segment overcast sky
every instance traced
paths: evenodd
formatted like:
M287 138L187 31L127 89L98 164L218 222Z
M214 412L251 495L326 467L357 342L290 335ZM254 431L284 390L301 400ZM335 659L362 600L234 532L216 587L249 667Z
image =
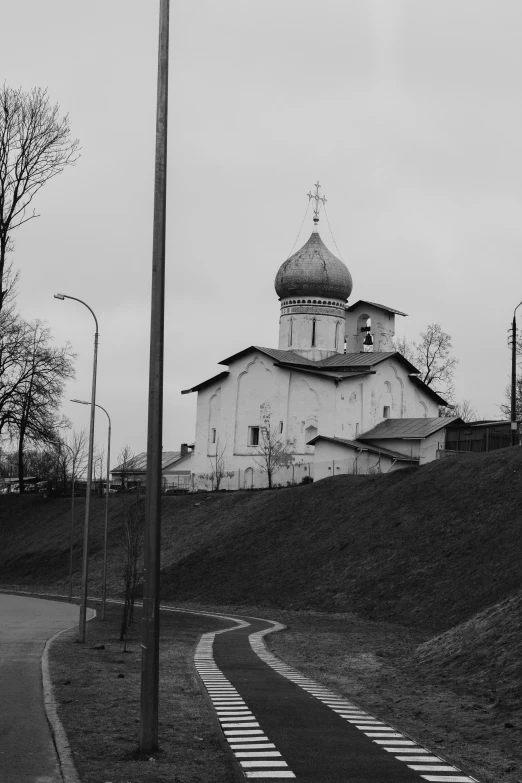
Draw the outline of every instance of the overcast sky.
M216 362L249 345L277 347L279 307L272 280L295 240L306 208L306 192L320 179L335 240L355 282L351 302L363 298L383 303L410 314L397 320L397 334L415 340L428 323L437 322L451 335L459 364L456 379L457 399L469 398L483 417L498 417L511 366L506 336L514 308L522 298L522 4L516 0L232 0L172 0L171 21L164 421L163 449L172 450L194 439L196 396L179 392L221 371ZM98 400L113 417L113 455L126 443L137 453L146 448L158 3L154 0L29 0L7 5L2 12L0 75L10 87L43 86L69 117L83 150L77 165L47 184L34 202L40 217L17 230L13 260L21 272L18 304L25 318L46 320L58 344L70 341L77 355L76 380L68 385L64 410L77 429L88 426L88 408L67 402L72 397L89 399L94 328L91 314L79 304L52 298L59 291L84 299L97 312L100 328ZM97 441L104 442L107 423L102 413L97 419ZM324 220L319 232L333 253L337 251ZM295 249L306 242L313 224L308 220Z

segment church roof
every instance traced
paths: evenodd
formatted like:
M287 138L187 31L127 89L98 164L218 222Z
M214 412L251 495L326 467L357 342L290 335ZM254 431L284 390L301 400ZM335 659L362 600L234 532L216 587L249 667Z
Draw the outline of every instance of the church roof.
M307 445L314 445L319 440L324 440L340 444L361 451L368 451L372 453L391 457L397 460L412 462L419 462L419 457L412 457L393 450L372 445L361 442L358 440L354 441L333 436L333 437L319 435L307 442Z
M181 394L188 394L193 392L202 390L202 389L216 381L223 379L230 374L228 371L222 371L222 372L196 385L191 388L181 391Z
M228 366L232 362L253 351L258 351L267 355L283 365L293 365L331 371L335 369L360 371L366 369L370 369L375 365L393 357L406 366L410 373L418 373L417 369L404 357L399 352L379 352L351 353L343 354L337 353L322 360L314 361L293 351L268 348L257 346L250 346L218 363Z
M381 304L376 303L365 300L358 300L357 302L347 307L346 310L351 311L360 305L367 304L381 309L385 311L403 316L407 316L407 314L405 313Z
M410 380L440 405L447 405L447 401L417 377L419 371L401 354L397 352L370 352L335 354L322 360L315 361L288 350L275 349L256 346L250 346L219 362L219 364L228 366L233 362L252 352L260 352L273 359L280 366L289 368L293 367L325 377L329 377L336 381L359 375L373 373L376 365L388 359L392 359L402 364L408 372ZM186 390L182 390L181 394L186 394L199 391L215 382L225 378L229 375L229 371L224 371Z
M315 230L303 247L287 259L278 270L275 280L275 288L279 298L285 298L291 296L304 296L331 297L347 301L353 287L351 275L344 263L331 253Z
M388 418L381 422L375 427L359 436L359 440L363 441L370 440L393 439L423 439L436 432L450 425L462 422L461 417L438 417L434 418L397 418L399 419Z

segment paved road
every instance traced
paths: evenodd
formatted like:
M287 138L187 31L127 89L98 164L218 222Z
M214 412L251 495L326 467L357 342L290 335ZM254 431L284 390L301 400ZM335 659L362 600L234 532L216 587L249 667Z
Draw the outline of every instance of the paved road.
M60 630L78 623L78 607L65 603L26 597L0 594L0 783L62 783L56 753L47 721L43 703L40 661L46 640Z
M264 648L259 634L271 624L243 617L249 624L242 627L202 636L195 656L196 666L214 706L227 742L245 776L267 780L293 778L302 783L420 783L425 780L440 783L472 783L474 779L421 746L394 727L383 722L283 663Z

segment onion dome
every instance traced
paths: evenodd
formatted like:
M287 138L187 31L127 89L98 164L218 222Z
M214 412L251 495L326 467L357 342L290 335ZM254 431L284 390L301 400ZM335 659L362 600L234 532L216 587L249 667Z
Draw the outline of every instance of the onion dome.
M353 285L351 275L344 263L331 253L329 249L325 246L317 232L313 232L306 244L282 264L275 278L275 289L280 299L299 296L329 297L346 301L351 293Z

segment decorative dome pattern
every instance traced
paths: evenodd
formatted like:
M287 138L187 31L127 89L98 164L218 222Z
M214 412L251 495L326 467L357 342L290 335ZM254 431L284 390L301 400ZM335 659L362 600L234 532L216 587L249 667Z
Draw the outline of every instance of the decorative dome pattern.
M351 293L353 286L351 275L344 263L330 252L321 239L318 233L314 232L305 245L282 264L275 278L275 289L280 299L292 296L332 297L346 301Z

